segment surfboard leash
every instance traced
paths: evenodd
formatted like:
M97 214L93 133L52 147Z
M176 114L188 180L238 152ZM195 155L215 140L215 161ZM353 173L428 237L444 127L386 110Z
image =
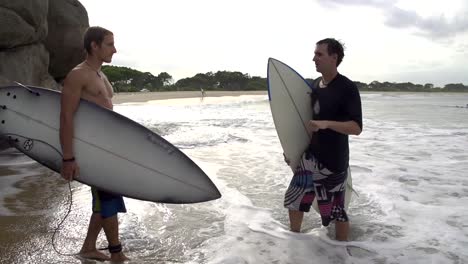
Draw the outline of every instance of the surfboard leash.
M68 182L69 196L69 201L67 211L64 217L60 221L58 225L54 229L51 239L51 243L54 250L57 254L64 256L75 256L79 253L63 253L58 250L55 244L55 238L57 234L60 230L63 224L70 214L72 210L73 200L73 193L71 188L71 184L72 183ZM28 156L28 154L21 150L23 149L17 146L18 141L19 143L18 137L27 139L33 142L39 142L48 146L52 149L62 158L63 157L59 150L53 146L44 141L37 139L30 138L24 137L20 135L8 133L6 134L1 134L2 137L7 138L11 146L13 146L24 154ZM47 245L46 243L42 249Z
M58 250L55 244L55 239L56 235L60 229L61 229L62 225L68 217L72 210L73 201L73 197L70 180L68 183L69 195L69 202L66 214L65 215L54 230L51 240L51 243L53 248L56 253L62 256L75 256L79 254L77 253L63 253Z

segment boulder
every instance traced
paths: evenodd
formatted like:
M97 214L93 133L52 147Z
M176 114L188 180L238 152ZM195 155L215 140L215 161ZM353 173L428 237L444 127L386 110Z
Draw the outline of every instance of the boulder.
M79 1L75 0L49 0L48 24L49 28L45 44L50 55L49 72L56 80L60 80L64 78L68 72L85 58L85 52L83 46L83 39L84 33L89 26L87 11Z
M85 31L89 26L87 11L78 0L0 0L0 74L4 80L0 79L4 85L5 80L16 81L30 85L42 86L55 89L59 88L55 80L61 81L71 69L85 58L82 39Z
M25 45L45 40L48 31L47 22L48 6L49 0L0 0L0 49L15 47L21 45Z
M45 87L57 90L58 86L48 72L49 58L49 54L42 43L37 44L24 46L6 50L0 53L0 75L4 79L15 81L28 85L33 85Z

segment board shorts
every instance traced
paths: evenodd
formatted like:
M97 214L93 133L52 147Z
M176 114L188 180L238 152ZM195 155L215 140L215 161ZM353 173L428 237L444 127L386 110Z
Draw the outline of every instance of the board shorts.
M122 196L103 191L98 189L94 187L91 187L92 197L92 207L93 213L100 213L102 218L107 218L115 215L119 212L123 213L127 212Z
M346 182L348 174L348 170L338 173L333 173L321 164L311 155L304 153L300 163L294 174L289 186L285 193L284 206L292 211L309 212L313 201L316 197L323 225L327 227L332 220L343 222L348 222L348 217L345 208L345 200Z

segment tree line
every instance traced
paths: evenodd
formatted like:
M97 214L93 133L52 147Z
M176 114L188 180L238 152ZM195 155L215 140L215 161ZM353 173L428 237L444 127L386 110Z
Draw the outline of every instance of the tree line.
M360 82L355 82L355 83L360 91L399 91L406 92L404 91L411 92L468 92L468 87L461 83L455 84L447 84L443 87L437 87L430 83L427 83L423 85L419 84L414 84L410 82L399 83L391 82L382 82L374 81L368 84Z
M258 90L267 90L267 79L262 77L254 76L236 71L223 71L203 73L199 73L191 77L181 79L174 83L171 75L166 72L162 72L155 76L149 72L143 72L126 67L107 65L102 67L102 71L105 73L116 92L137 92L143 89L150 91L183 91L198 90L202 89L207 90L239 91ZM409 82L399 83L374 81L369 84L357 81L355 83L360 91L391 91L424 92L468 92L468 86L461 83L453 84L447 84L443 87L437 87L430 83L422 85ZM306 79L309 83L313 83L313 79Z
M198 90L202 89L207 90L224 90L233 91L256 90L267 90L267 79L262 77L252 76L236 71L219 71L215 73L211 72L205 73L199 73L192 77L185 78L181 79L174 83L171 75L166 72L162 72L156 76L148 72L142 72L127 67L123 67L106 65L101 68L106 75L116 92L136 92L145 89L149 91L167 91Z

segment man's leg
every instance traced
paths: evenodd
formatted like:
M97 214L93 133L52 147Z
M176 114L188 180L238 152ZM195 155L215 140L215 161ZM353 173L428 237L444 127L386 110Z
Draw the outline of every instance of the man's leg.
M110 248L115 247L121 245L119 240L118 221L117 214L110 217L105 218L103 221L102 225L108 241L109 245ZM124 253L120 250L119 252L111 253L111 261L122 262L129 259L123 254Z
M93 213L90 219L89 225L86 237L82 247L79 253L79 256L86 258L101 260L110 260L110 258L96 249L96 242L99 234L102 228L102 218L99 213Z
M349 225L349 221L343 222L339 221L335 221L336 240L341 241L348 241Z
M345 219L348 219L347 221L339 221L335 220L335 226L336 240L341 241L348 241L349 230L350 228L349 220L348 218L346 213L344 213L345 217ZM346 178L344 182L343 191L340 197L340 203L344 212L345 205L345 201L347 184L347 180L350 175L351 171L349 166L346 174Z
M289 210L290 227L290 231L299 233L300 232L303 219L304 212L300 211Z

